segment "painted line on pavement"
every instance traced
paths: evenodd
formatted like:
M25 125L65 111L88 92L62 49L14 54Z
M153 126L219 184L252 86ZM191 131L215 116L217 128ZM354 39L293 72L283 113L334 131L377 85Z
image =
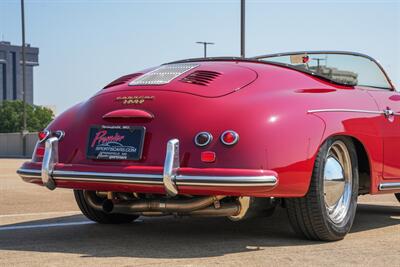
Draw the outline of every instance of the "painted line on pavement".
M0 233L1 231L18 230L28 229L41 228L56 227L73 226L91 224L95 224L95 222L87 221L79 221L79 222L59 223L42 224L34 225L28 225L10 226L0 227Z
M72 214L70 215L77 214L82 214L78 211L69 211L65 212L50 212L34 213L16 214L10 214L0 215L0 218L16 217L33 216L51 215L55 215Z

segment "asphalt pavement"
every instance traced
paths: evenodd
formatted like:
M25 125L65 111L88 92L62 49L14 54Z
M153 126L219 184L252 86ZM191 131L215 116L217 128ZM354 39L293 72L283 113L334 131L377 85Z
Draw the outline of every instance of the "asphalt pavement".
M280 207L271 217L239 222L232 222L224 218L176 218L172 217L154 218L140 218L136 223L121 225L101 225L90 222L80 213L70 190L60 189L50 191L42 187L22 182L15 172L24 160L8 159L0 159L0 266L216 266L351 266L400 266L400 204L393 195L369 196L360 197L356 218L351 233L342 241L329 243L304 240L296 236L290 227L285 210Z

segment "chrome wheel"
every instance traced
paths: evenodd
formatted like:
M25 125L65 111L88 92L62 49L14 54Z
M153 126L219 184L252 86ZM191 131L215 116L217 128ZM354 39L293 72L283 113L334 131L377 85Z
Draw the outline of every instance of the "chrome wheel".
M286 198L285 202L290 222L294 230L299 234L309 239L314 240L336 241L344 238L351 228L356 214L359 180L357 150L354 142L351 137L339 136L335 136L326 140L319 148L315 161L309 188L307 193L304 197L298 198Z
M324 192L324 198L327 214L332 221L336 224L340 224L345 219L350 207L352 192L352 166L349 152L344 142L337 140L329 147L324 168L324 184L323 188Z

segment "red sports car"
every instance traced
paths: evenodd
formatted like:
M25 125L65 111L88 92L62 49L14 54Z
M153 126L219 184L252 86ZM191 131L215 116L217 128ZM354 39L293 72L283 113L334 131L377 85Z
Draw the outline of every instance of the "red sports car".
M23 164L18 173L24 181L45 186L52 190L58 187L73 189L77 203L85 216L98 223L128 223L141 216L224 216L236 221L253 216L270 214L277 204L285 207L294 230L308 239L329 241L342 239L351 228L354 219L358 195L393 193L400 199L400 96L383 69L374 59L359 53L323 51L274 54L251 58L211 58L182 60L121 77L106 86L90 99L71 108L59 116L39 135L39 139L31 161Z

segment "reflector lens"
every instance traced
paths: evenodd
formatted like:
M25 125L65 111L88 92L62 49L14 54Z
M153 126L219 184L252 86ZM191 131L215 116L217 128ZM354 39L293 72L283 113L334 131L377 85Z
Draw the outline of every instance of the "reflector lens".
M215 162L216 158L216 153L211 151L205 151L201 153L201 161L209 163Z
M239 136L235 131L229 130L227 131L225 131L221 136L221 141L226 145L233 145L237 143L239 138Z

